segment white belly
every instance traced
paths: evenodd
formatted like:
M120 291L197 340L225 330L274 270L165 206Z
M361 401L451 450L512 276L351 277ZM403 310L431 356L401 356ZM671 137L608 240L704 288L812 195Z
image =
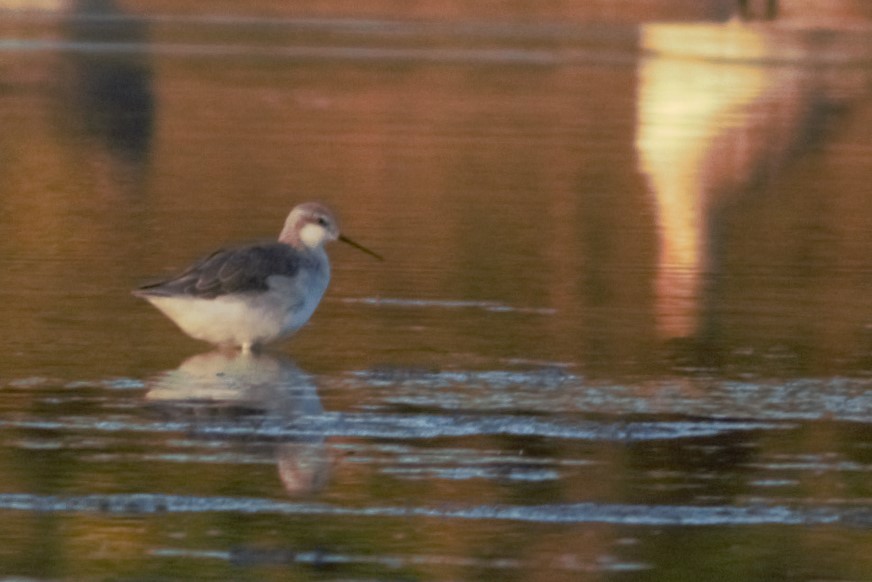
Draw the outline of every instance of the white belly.
M305 324L313 314L325 291L329 280L329 271L314 272L303 270L294 278L276 276L268 278L269 290L265 292L224 295L210 300L187 296L151 296L145 297L172 320L186 333L192 337L219 345L241 346L245 349L279 340L292 334Z

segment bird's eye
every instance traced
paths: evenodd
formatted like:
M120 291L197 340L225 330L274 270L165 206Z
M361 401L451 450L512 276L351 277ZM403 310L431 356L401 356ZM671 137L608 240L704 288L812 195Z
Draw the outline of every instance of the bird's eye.
M322 217L318 217L317 222L320 226L324 227L328 227L328 222L326 218Z

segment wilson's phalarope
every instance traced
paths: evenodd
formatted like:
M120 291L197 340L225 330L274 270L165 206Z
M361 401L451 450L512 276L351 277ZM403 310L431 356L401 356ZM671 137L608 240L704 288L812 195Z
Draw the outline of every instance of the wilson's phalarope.
M340 234L338 223L332 211L320 203L309 202L296 206L289 214L277 242L258 244L219 250L194 264L178 276L158 283L146 285L134 291L134 295L146 299L166 315L191 337L222 346L239 346L245 351L289 336L302 327L312 315L326 290L330 277L330 264L324 248L325 243L338 239L381 260L381 256Z

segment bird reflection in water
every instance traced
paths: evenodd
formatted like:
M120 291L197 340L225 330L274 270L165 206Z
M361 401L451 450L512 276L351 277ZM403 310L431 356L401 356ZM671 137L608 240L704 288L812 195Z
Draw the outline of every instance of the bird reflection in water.
M324 435L312 432L310 422L296 431L310 417L322 414L323 409L312 377L281 355L232 351L215 351L187 358L178 368L160 374L150 382L145 399L163 415L190 423L192 434L207 434L211 440L226 430L224 438L230 440L244 439L248 445L253 437L260 443L277 439L275 454L279 476L285 489L290 495L299 496L318 492L327 484L330 472L330 461L324 442ZM245 431L246 426L268 426L276 429L261 439L257 430ZM284 438L279 435L293 433L293 437Z

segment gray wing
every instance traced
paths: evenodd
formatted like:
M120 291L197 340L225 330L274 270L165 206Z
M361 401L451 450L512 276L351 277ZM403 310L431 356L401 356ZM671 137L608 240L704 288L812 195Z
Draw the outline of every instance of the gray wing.
M134 293L138 295L176 296L183 295L199 298L210 299L232 293L262 292L268 290L268 277L276 275L292 277L297 274L305 260L296 250L282 243L270 243L231 249L222 249L196 263L181 274L168 280L140 287Z

